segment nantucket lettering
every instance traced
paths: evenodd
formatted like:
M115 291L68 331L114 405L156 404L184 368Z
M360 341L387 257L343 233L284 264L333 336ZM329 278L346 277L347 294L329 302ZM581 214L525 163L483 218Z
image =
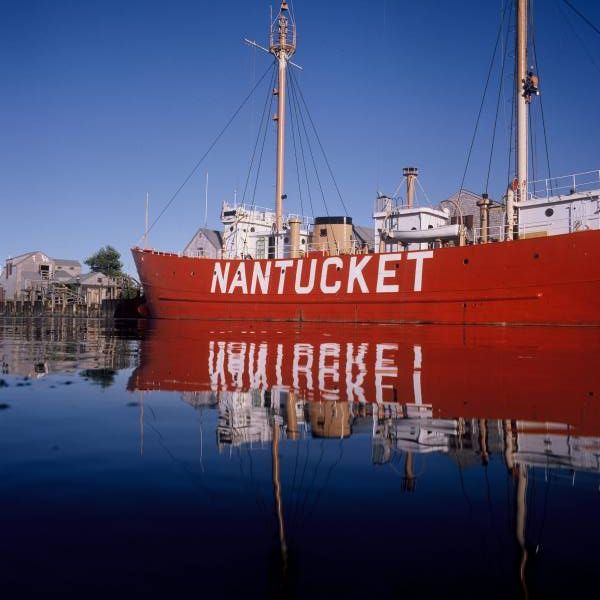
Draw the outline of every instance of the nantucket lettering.
M434 252L429 250L392 254L352 256L346 261L338 256L329 257L324 260L313 258L306 258L297 260L241 261L237 265L232 261L215 261L210 290L211 294L221 294L280 295L291 292L300 295L319 293L331 295L343 292L349 294L358 293L367 294L371 292L382 293L395 293L402 290L397 276L399 267L402 261L414 264L414 268L410 267L412 275L411 287L405 291L422 291L424 266L425 260L433 258ZM376 261L376 277L365 277L365 270Z

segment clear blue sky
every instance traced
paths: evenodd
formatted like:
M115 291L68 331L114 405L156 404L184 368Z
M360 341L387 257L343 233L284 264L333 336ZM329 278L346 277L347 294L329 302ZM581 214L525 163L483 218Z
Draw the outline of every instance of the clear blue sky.
M151 218L160 211L271 60L242 44L244 36L265 44L270 3L262 0L193 1L1 1L0 40L1 97L0 126L0 259L38 248L53 256L83 260L101 246L111 243L122 253L128 270L133 270L129 249L143 234L145 192L150 192ZM295 0L299 45L295 60L305 68L298 76L347 206L356 223L368 224L377 188L392 193L400 181L402 166L415 165L421 169L421 183L434 204L458 190L498 27L503 0L351 0L339 1ZM553 175L600 168L600 38L558 0L535 0L536 40ZM204 219L204 174L209 171L209 225L218 228L221 202L243 187L264 96L262 87L152 232L149 239L156 248L181 250ZM498 82L498 59L465 187L481 193L485 181ZM498 129L498 147L489 192L499 198L506 184L507 130L510 115L509 74ZM273 205L273 137L255 203ZM600 1L571 0L587 17L600 27ZM290 165L287 186L289 210L298 210L294 173ZM546 176L541 130L537 131L537 176ZM330 185L328 207L331 214L343 212Z

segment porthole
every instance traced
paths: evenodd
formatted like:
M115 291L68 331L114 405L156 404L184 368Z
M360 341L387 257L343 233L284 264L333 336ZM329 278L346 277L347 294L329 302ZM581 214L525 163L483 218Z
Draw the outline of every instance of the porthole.
M547 208L545 211L545 215L546 217L550 217L553 216L554 212L555 211L551 208Z
M251 227L250 230L250 232L254 233L255 232L255 228L253 227Z
M463 259L463 263L464 265L468 265L469 264L469 260L470 259L467 258Z
M539 252L538 254L537 252L533 254L533 258L535 259L539 259Z
M234 226L230 226L229 230L231 231L229 232L232 232L234 228L232 227Z

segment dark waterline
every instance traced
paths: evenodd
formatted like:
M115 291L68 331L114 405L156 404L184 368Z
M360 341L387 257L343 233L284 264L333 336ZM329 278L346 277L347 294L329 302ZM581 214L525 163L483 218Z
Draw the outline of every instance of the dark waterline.
M595 589L600 546L598 510L600 497L600 337L595 330L326 326L125 322L113 324L90 320L0 320L0 574L5 597L78 596L154 597L215 594L220 596L391 597L417 593L422 597L553 597Z

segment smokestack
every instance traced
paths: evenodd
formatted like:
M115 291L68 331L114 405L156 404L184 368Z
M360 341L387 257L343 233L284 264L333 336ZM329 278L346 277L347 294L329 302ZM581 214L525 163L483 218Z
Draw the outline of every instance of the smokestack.
M480 209L480 242L484 244L488 242L489 224L489 209L490 203L489 199L488 194L484 193L481 200L477 201L477 205Z
M300 229L302 221L299 217L291 217L288 222L290 229L290 254L291 258L298 258L300 255Z
M415 191L416 179L418 176L418 167L405 167L403 170L403 175L406 179L407 191L407 204L408 208L412 208L414 205L414 195Z

